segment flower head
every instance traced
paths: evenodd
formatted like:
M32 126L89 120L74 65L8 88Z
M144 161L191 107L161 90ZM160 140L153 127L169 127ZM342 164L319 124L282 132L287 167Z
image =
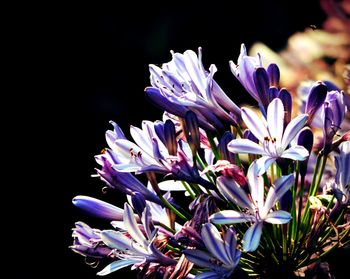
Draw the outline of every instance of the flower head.
M282 101L276 97L269 105L267 109L267 121L263 118L261 118L251 110L247 108L242 108L242 118L248 128L260 142L260 145L248 139L233 139L228 145L229 152L238 153L246 153L263 155L257 161L258 174L261 175L267 170L269 166L279 158L284 158L296 160L304 160L308 157L309 153L303 146L296 145L291 147L289 145L296 135L302 129L308 118L306 114L299 115L295 118L284 128L284 109Z
M262 177L257 174L257 165L254 161L249 168L247 176L248 180L248 185L250 192L250 196L247 195L237 182L224 176L219 177L217 180L217 185L221 193L229 200L240 206L241 208L246 210L246 212L242 212L231 210L227 210L221 211L210 216L210 221L216 224L231 224L245 222L251 222L252 226L245 232L243 239L243 247L244 251L252 251L256 250L259 244L262 231L263 222L266 222L274 224L281 224L288 223L291 218L290 213L282 210L272 210L275 205L280 199L290 188L294 181L294 175L292 174L278 178L273 186L269 190L265 200L264 199L264 182Z

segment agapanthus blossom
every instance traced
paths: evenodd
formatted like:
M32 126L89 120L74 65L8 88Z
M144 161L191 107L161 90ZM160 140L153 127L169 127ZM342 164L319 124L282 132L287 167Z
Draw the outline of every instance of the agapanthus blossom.
M190 249L183 251L188 259L195 264L201 267L209 269L209 271L206 271L196 276L195 279L212 279L229 278L238 264L241 255L241 251L237 250L237 240L236 233L233 227L228 228L225 233L221 234L213 224L207 223L203 225L201 233L202 239L206 247L210 253L205 252L197 249Z
M206 128L213 127L222 128L222 120L227 121L232 124L236 123L240 116L240 108L229 98L215 81L213 77L217 70L215 65L211 65L208 73L204 68L202 61L202 51L200 47L197 54L191 50L187 50L183 54L172 52L172 59L170 62L163 64L161 68L151 64L150 67L150 77L152 88L146 88L146 93L156 105L160 106L166 111L181 117L184 117L183 113L190 109L196 113L202 125Z
M248 139L233 139L228 145L229 152L238 153L245 153L263 155L256 162L258 174L260 175L266 172L270 165L275 162L278 158L283 158L302 161L308 157L309 153L304 147L299 145L289 146L292 141L305 124L308 118L307 114L302 114L293 119L284 130L284 107L282 102L279 98L275 98L269 105L267 109L267 119L260 117L250 109L245 107L242 108L242 119L248 128L260 142L260 144L257 143Z
M262 232L263 222L266 222L274 224L284 224L289 222L291 218L290 213L282 210L272 210L281 197L289 190L294 181L294 175L292 174L286 176L282 176L276 180L273 186L271 186L265 200L264 197L264 182L262 177L257 174L257 165L254 161L249 168L247 176L248 180L248 184L250 192L250 196L249 197L235 180L222 176L217 179L217 185L221 193L229 200L235 203L245 210L245 212L241 212L232 210L226 210L215 213L210 217L210 221L216 224L230 224L246 222L251 222L252 226L245 232L243 239L243 247L244 251L254 251L258 247Z

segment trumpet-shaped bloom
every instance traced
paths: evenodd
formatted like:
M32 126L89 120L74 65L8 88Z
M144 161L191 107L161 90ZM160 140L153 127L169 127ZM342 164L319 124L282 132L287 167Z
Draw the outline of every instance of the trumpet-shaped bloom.
M217 180L217 185L221 193L229 200L239 205L243 209L247 210L243 212L228 210L221 211L210 216L209 220L215 224L231 224L245 222L251 222L252 226L245 232L243 239L243 247L244 251L252 251L256 250L259 244L262 232L263 222L266 222L274 224L284 224L289 222L291 218L290 213L282 210L272 210L275 205L280 199L290 188L294 181L294 175L292 174L278 178L273 186L269 190L265 200L264 199L264 185L263 178L257 174L257 166L254 161L249 168L247 176L250 193L249 197L239 185L237 182L224 176L219 177Z
M240 260L241 252L236 249L237 239L235 231L231 226L222 236L213 224L207 223L203 225L201 233L202 239L209 253L196 249L193 250L189 249L185 250L184 253L188 260L201 267L209 269L209 271L198 274L194 279L201 279L208 278L212 279L229 278Z
M124 267L132 265L138 266L146 263L155 262L160 263L163 265L172 265L176 264L176 261L166 256L160 252L154 244L157 234L157 228L155 230L149 208L146 206L141 219L143 227L142 231L138 224L132 209L127 203L125 203L124 210L124 224L126 231L122 230L118 231L112 230L105 230L101 232L101 238L104 244L113 250L113 252L119 259L106 266L104 269L97 273L98 276L107 275Z
M248 56L244 43L241 46L241 51L238 60L237 65L232 61L230 61L230 65L231 71L244 87L253 98L266 107L270 101L276 90L270 90L270 86L277 87L279 82L280 74L278 66L275 64L270 64L267 69L263 68L262 61L259 53L256 57Z
M199 118L200 124L203 128L213 127L222 128L222 120L235 124L240 115L240 108L229 98L215 81L213 77L217 70L215 65L211 65L208 73L204 68L202 61L202 52L200 47L197 55L193 50L188 50L183 53L172 53L172 59L170 62L163 64L161 68L154 65L150 65L150 78L152 87L146 89L146 93L151 99L155 103L167 111L181 117L184 112L189 109L195 112Z
M202 178L199 174L198 170L194 167L191 150L188 144L181 140L178 142L171 140L175 137L170 137L166 129L171 127L160 121L153 122L147 121L143 121L142 125L142 129L131 126L130 133L133 138L135 143L123 138L116 138L110 145L113 151L114 161L113 169L119 172L134 172L137 174L147 172L155 172L173 176L174 178L200 184L207 187L212 188L213 186L210 182ZM175 155L168 154L170 149L177 152Z
M284 128L284 109L282 101L276 97L269 105L267 109L267 120L261 118L251 110L247 108L242 108L242 118L248 128L260 142L260 144L257 143L248 139L233 139L228 145L228 150L234 153L245 153L262 155L262 157L257 160L257 167L258 175L263 174L268 168L272 164L279 158L285 158L302 161L306 159L309 155L309 153L303 146L297 145L290 147L288 146L298 133L303 127L307 120L308 116L305 114L300 115L295 118Z

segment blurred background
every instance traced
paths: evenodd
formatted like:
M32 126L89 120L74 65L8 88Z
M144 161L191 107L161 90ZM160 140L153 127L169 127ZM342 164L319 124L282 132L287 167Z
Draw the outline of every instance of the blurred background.
M161 119L162 112L150 104L144 94L144 88L149 85L148 65L168 62L171 58L170 51L183 52L188 49L196 50L200 45L203 50L203 61L206 68L215 63L218 69L215 78L228 95L237 103L252 101L231 73L228 64L229 60L237 61L241 43L245 43L248 48L257 41L262 42L277 52L286 46L288 37L298 31L303 31L311 26L321 27L326 16L317 0L272 1L274 0L246 1L215 1L208 4L199 1L148 3L141 6L135 1L127 1L112 7L91 6L88 13L82 7L68 16L59 17L56 27L60 35L56 49L51 55L62 58L58 72L58 79L65 85L50 101L54 116L49 126L50 134L46 139L51 160L44 157L39 159L45 170L45 175L39 168L37 195L27 189L20 201L32 214L33 218L22 217L21 227L29 228L31 239L26 249L29 251L15 270L19 278L53 278L96 278L96 272L101 269L102 265L95 269L90 267L84 262L84 258L72 252L68 247L72 244L71 231L75 222L79 220L100 228L109 228L110 225L85 215L72 205L71 201L74 196L81 194L99 198L122 206L124 197L115 193L103 194L101 190L104 185L98 178L92 178L96 165L94 158L106 145L104 135L106 130L110 129L109 120L117 122L128 135L129 125L139 126L143 119L152 120ZM111 275L107 278L120 278L129 273L122 271ZM25 194L31 195L33 199L27 201ZM38 133L47 134L44 129Z

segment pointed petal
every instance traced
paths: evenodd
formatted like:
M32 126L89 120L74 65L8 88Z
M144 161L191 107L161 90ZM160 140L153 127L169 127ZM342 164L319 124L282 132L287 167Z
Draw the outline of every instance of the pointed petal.
M143 150L149 154L151 154L153 153L152 148L152 142L150 142L149 134L148 136L146 133L146 132L137 127L131 125L130 128L130 133L132 137L136 144L137 145L143 149Z
M225 235L224 240L225 245L226 253L229 257L231 262L234 262L236 259L237 238L235 229L232 227L231 227L226 231Z
M121 233L114 230L105 230L101 232L101 238L104 243L109 247L115 249L117 249L123 251L129 250L133 250L132 245L133 241L132 240Z
M83 210L94 216L101 218L103 218L109 220L122 220L123 213L123 209L120 208L100 200L91 197L85 196L76 196L72 201L74 205Z
M257 161L254 161L250 166L247 173L248 183L248 184L253 202L260 208L263 206L264 202L264 183L263 178L262 176L258 174L258 166Z
M269 213L264 220L266 222L274 224L283 224L288 223L291 219L291 214L288 212L281 210L277 210L279 211L274 211Z
M295 137L299 131L303 128L306 122L307 122L308 116L307 114L301 114L296 117L287 125L282 138L282 142L281 145L283 149L287 149L286 148L289 144Z
M108 275L109 274L120 269L125 267L136 263L138 261L132 260L117 260L119 261L115 261L105 267L104 269L97 273L97 275L102 276Z
M262 175L263 174L267 171L271 164L275 162L276 160L276 158L273 158L269 156L264 156L256 160L256 171L258 175Z
M261 218L265 218L264 217L276 203L290 188L294 182L294 174L289 174L291 175L282 176L276 180L274 186L271 186L267 195L265 203L264 209L265 210L260 212L261 216Z
M209 218L209 219L212 223L217 224L223 225L224 224L230 224L246 222L252 222L256 221L256 218L252 215L246 213L234 211L235 210L225 210L212 214Z
M183 252L188 260L193 263L201 267L207 267L205 268L215 267L215 266L212 262L213 257L211 256L207 253L203 251L196 249L187 249L183 251Z
M233 139L227 146L228 150L233 153L237 153L246 154L244 153L253 154L266 155L266 153L262 146L248 139Z
M284 151L281 156L282 158L286 158L294 160L301 161L305 160L308 158L309 154L308 150L304 147L299 145L296 145Z
M264 118L260 118L256 113L249 109L245 107L241 108L242 114L242 118L245 123L247 127L254 135L254 136L260 140L260 142L263 142L265 137L270 135L269 134L267 128L267 123L265 119Z
M143 234L139 228L135 218L134 215L132 208L126 203L125 202L124 209L124 217L123 219L128 232L133 239L137 242L144 247L148 247L148 242Z
M280 142L282 138L284 118L284 107L282 101L278 98L276 98L272 100L267 109L267 119L269 132L272 139L275 138L276 140L276 145L280 145Z
M241 207L244 208L252 208L251 202L248 197L247 195L237 182L232 179L229 178L224 176L220 176L217 180L217 186L220 192L229 200L235 203Z
M263 224L262 222L258 222L251 226L245 233L243 237L243 250L246 252L250 251L254 251L258 248L262 232L262 228Z
M219 232L214 225L210 223L207 223L203 225L201 232L202 239L205 244L206 247L212 255L213 255L222 262L227 265L231 264L230 263L230 259L227 253L225 248L224 243Z

